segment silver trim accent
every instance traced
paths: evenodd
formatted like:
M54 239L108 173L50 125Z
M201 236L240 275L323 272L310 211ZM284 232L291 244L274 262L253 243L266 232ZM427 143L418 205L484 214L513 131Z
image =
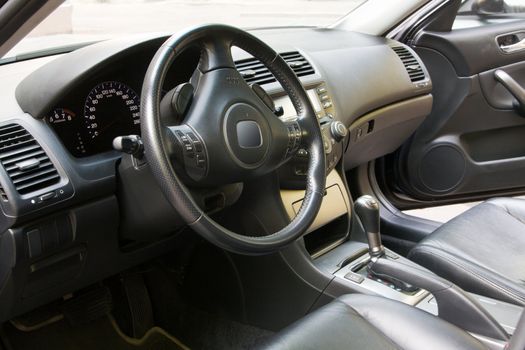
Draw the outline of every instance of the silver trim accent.
M523 31L514 31L516 32L512 32L499 35L495 37L496 44L499 48L502 53L507 54L511 54L525 50L525 37L516 43L508 45L501 45L497 42L499 38L508 36L522 34L519 36L525 36L525 32Z
M349 264L334 273L335 276L354 286L358 286L372 294L379 295L384 297L402 302L406 304L414 306L420 303L430 294L428 291L422 289L413 295L398 291L386 285L366 277L361 283L357 283L343 277L350 272L358 270L367 264L371 259L369 254L364 254L364 255L356 259Z
M515 44L509 45L501 45L500 48L504 53L513 53L525 49L525 39L522 39L521 41Z

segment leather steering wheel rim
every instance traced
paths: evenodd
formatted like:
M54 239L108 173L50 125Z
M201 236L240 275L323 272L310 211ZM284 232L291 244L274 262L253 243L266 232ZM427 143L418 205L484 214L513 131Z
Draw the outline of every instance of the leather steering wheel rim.
M141 96L141 129L146 158L155 178L166 198L193 230L212 243L224 249L240 254L262 254L279 250L302 236L315 219L321 204L325 188L325 157L322 137L317 117L306 92L296 75L284 60L270 47L252 35L238 28L222 25L207 25L196 27L173 35L158 49L149 66L144 81ZM180 52L184 51L188 46L200 45L202 52L198 69L202 75L224 70L241 80L240 84L246 84L235 68L230 51L232 46L239 47L261 61L274 75L290 98L298 115L297 120L300 126L303 144L308 150L309 160L306 178L306 188L304 200L295 218L287 225L277 232L266 236L251 236L238 234L223 227L210 218L194 201L190 192L175 170L170 149L174 139L173 134L160 117L160 103L163 85L168 69Z

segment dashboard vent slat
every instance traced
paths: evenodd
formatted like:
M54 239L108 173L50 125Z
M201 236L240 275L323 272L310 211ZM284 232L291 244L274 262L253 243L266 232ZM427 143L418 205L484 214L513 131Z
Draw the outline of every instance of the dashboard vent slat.
M392 47L392 49L398 56L401 60L410 78L411 82L416 82L424 80L426 77L424 72L421 66L418 61L407 48L400 46Z
M18 124L13 123L0 127L0 161L16 190L20 194L28 194L40 190L57 183L60 181L60 176L54 165L45 152L35 139L25 128ZM7 201L7 196L4 189L0 187L0 198Z
M247 83L251 84L256 83L260 85L276 82L276 79L270 71L257 59L252 57L247 59L240 60L235 62L236 68ZM296 74L299 77L311 75L315 73L315 71L311 64L297 51L282 53L280 55L288 64Z

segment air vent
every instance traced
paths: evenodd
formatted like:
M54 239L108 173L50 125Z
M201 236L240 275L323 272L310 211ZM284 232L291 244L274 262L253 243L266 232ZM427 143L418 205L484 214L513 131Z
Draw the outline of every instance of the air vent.
M399 57L404 65L410 78L411 82L417 82L425 79L425 74L421 66L418 61L407 48L399 46L397 47L391 47L394 51Z
M256 83L260 85L271 83L276 81L276 80L272 73L256 58L249 58L241 60L235 62L237 69L248 84ZM316 73L311 65L300 53L295 51L294 52L281 53L280 55L288 64L296 74L299 77L310 75Z
M315 72L313 68L309 62L298 52L290 52L286 53L279 54L285 60L299 78L300 77L314 74Z
M0 162L3 166L18 193L22 194L26 194L34 192L54 184L61 179L56 169L45 152L29 132L21 126L15 123L6 125L0 127ZM0 192L0 197L7 197L3 188Z

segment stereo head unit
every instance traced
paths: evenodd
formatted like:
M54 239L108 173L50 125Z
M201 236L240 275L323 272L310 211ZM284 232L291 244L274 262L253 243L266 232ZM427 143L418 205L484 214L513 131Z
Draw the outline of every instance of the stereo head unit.
M318 118L320 119L326 116L333 118L334 112L332 100L328 92L324 83L323 83L311 88L307 89L308 96L316 113ZM284 119L294 118L297 114L289 97L287 96L282 96L274 98L275 105L283 108L284 113L282 117Z

